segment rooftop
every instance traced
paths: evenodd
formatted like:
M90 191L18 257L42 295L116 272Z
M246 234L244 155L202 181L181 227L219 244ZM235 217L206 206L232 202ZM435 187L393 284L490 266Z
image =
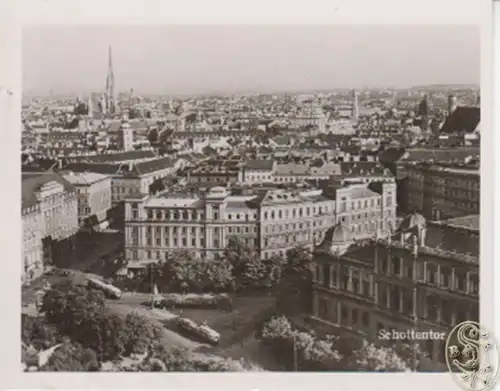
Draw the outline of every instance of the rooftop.
M480 227L480 215L469 215L467 216L459 217L441 221L437 222L438 224L445 225L451 227L455 227L462 228L473 231L478 231L479 233Z
M108 176L102 174L90 172L76 173L71 172L63 175L64 179L70 183L74 185L88 185L102 180L108 178Z
M62 184L67 192L71 192L75 191L75 187L67 181L60 175L56 173L22 173L22 209L32 206L36 205L37 201L36 192L40 190L44 185L50 182L56 182Z

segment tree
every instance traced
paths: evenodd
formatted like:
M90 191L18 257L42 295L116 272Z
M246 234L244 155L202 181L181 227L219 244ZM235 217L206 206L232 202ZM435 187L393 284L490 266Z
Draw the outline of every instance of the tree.
M161 335L161 330L158 325L152 323L146 318L136 313L133 312L126 315L124 322L126 330L125 343L124 347L125 355L136 354L142 354L146 352L153 343L160 339Z
M261 343L270 348L272 354L284 367L284 369L294 369L310 371L327 370L336 369L343 356L334 347L334 340L328 339L319 339L313 334L302 331L294 330L287 318L283 316L272 317L263 327L260 336Z
M91 371L99 371L100 366L98 362L96 353L92 349L84 348L81 344L73 342L66 341L49 357L47 364L42 367L40 371L55 372L53 371L60 372Z
M155 145L158 143L159 139L158 129L154 127L149 131L147 138L148 136L148 141L149 141L151 145Z
M217 155L217 151L213 148L208 145L206 145L202 150L202 154L204 154L206 156L215 156Z
M164 277L164 282L173 290L183 290L182 287L186 286L189 291L199 292L208 291L222 291L230 289L233 285L233 267L227 259L219 257L213 260L208 260L204 258L193 257L191 253L183 251L179 251L169 254L169 258L162 268L162 274Z
M324 161L322 159L318 158L312 161L310 165L312 166L310 167L316 167L318 168L323 166L324 165Z
M302 246L298 246L287 251L286 258L287 256L287 272L291 274L299 276L303 279L309 279L311 275L311 271L312 255L309 249Z
M158 178L153 181L149 187L149 194L154 194L158 192L163 191L165 188L165 186L162 180L163 179Z
M151 355L141 363L129 369L130 371L139 372L154 372L158 371L181 372L237 372L260 371L262 369L254 365L243 360L235 360L212 355L198 353L176 347L166 347L162 345L158 345L153 350Z
M89 348L96 352L99 362L111 360L115 360L125 353L125 347L129 333L127 328L123 319L117 315L108 313L103 310L96 313L92 319L84 322L73 336L77 341L81 342L84 347Z
M103 311L105 300L103 293L99 291L90 289L85 286L74 285L71 281L67 281L63 283L53 286L45 295L43 299L42 309L48 322L54 324L62 334L71 335L75 333L79 330L81 325L95 318L98 312Z
M22 342L29 346L33 346L36 350L45 349L52 347L59 341L60 337L55 327L46 323L43 317L31 317L23 314L21 319L22 333Z
M361 347L354 351L349 361L349 366L354 369L364 371L385 371L390 372L411 371L411 365L407 362L399 355L397 354L396 350L390 347L378 347L374 344L364 340Z
M99 291L90 289L86 287L64 283L53 287L44 297L42 309L48 322L53 324L61 334L69 336L73 340L81 343L83 347L93 349L98 355L101 361L116 358L124 352L124 339L127 331L123 321L120 317L106 312L104 304L104 295Z

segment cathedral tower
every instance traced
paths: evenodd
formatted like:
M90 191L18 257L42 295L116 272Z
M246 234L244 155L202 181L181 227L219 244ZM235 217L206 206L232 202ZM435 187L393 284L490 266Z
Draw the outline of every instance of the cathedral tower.
M108 71L106 81L106 88L107 112L112 114L116 112L115 84L113 68L112 57L112 51L110 45L108 56Z

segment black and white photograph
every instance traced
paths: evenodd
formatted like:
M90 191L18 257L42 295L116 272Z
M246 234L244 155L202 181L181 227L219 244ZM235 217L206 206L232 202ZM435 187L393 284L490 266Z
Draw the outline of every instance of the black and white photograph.
M447 372L447 337L463 321L479 322L480 248L481 39L479 26L462 24L219 25L44 25L24 25L22 41L21 179L22 248L21 269L21 361L23 372Z

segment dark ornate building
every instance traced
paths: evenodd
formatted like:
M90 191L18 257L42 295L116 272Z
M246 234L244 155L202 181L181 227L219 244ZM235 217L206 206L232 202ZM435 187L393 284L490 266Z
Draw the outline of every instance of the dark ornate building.
M450 332L453 327L463 320L479 320L479 220L478 215L438 222L426 222L423 216L416 213L405 218L392 238L360 244L351 240L350 231L340 224L335 225L326 233L324 242L317 247L314 254L313 301L313 319L325 326L362 335L369 339L377 339L380 330ZM432 360L443 362L445 340L427 340L419 342L421 349L429 353Z

